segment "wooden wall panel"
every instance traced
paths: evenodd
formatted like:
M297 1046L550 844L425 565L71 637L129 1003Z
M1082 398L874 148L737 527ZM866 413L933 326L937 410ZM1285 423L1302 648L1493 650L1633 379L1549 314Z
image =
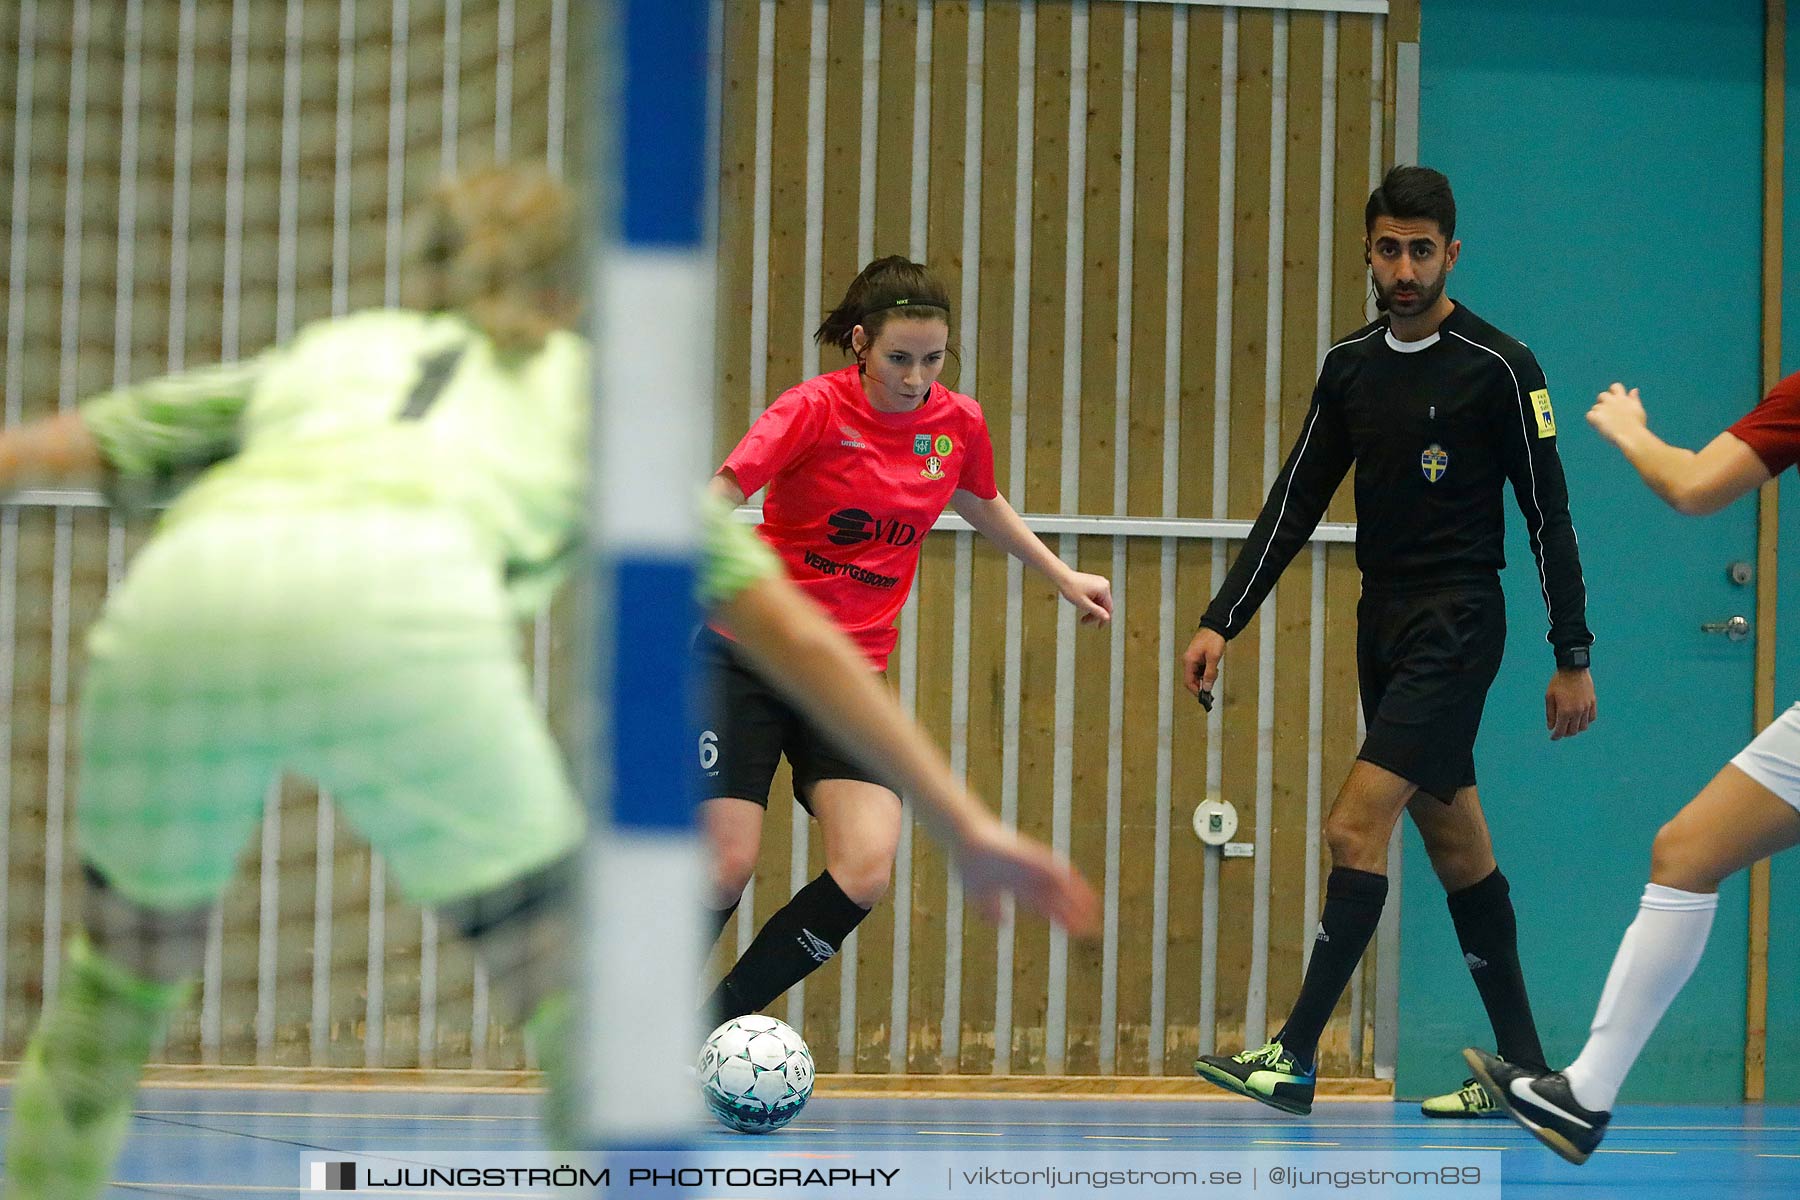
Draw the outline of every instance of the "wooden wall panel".
M1001 799L1002 777L1000 750L1004 734L1005 641L999 617L1006 609L1006 567L1000 555L981 552L978 546L973 557L970 609L976 615L971 640L969 723L969 785L975 794L997 810ZM995 1059L995 1010L998 980L999 931L997 927L971 914L965 921L962 990L962 1035L959 1059L944 1069L954 1073L990 1073Z
M1304 888L1288 885L1305 879L1308 775L1313 556L1308 546L1297 555L1284 576L1275 613L1279 627L1276 675L1273 776L1275 828L1272 832L1274 876L1285 884L1270 888L1268 1012L1273 1031L1299 991L1305 947L1311 940L1318 913L1310 910ZM1279 282L1283 320L1278 338L1280 407L1279 450L1283 460L1302 432L1318 367L1316 319L1320 264L1318 258L1320 151L1325 16L1300 12L1289 16L1285 94L1285 185L1282 195L1283 274Z
M1163 542L1147 539L1130 539L1126 546L1126 572L1114 580L1123 601L1114 619L1124 622L1124 712L1121 773L1122 798L1119 849L1116 1055L1114 1074L1148 1075L1152 1067L1151 1020L1156 984L1152 974L1157 842L1158 714L1164 702L1173 707L1179 699L1159 688ZM1172 837L1185 836L1179 822L1172 821Z
M811 23L809 0L775 0L775 62L785 65L774 73L769 242L770 272L766 301L769 314L767 372L769 401L802 379L805 346L813 331L804 322L805 288L793 286L792 264L804 264L807 224L806 163L809 132L808 103Z
M1115 448L1117 440L1120 287L1124 268L1120 260L1123 192L1124 88L1131 83L1122 69L1126 24L1124 7L1106 4L1089 10L1085 43L1071 67L1084 73L1083 178L1070 180L1070 203L1081 210L1080 281L1069 281L1068 296L1080 299L1079 398L1074 459L1078 473L1073 495L1063 494L1064 507L1088 514L1115 513ZM1071 860L1102 889L1108 876L1108 782L1111 753L1111 632L1079 627L1075 633L1074 677L1060 684L1073 692L1072 792L1077 799L1071 817ZM1105 947L1102 939L1072 942L1068 947L1066 1073L1099 1073ZM1107 576L1113 575L1112 539L1081 538L1075 563L1079 570Z
M1163 615L1161 611L1163 542L1144 539L1127 539L1125 572L1114 580L1125 635L1120 860L1115 1073L1150 1074L1152 1012L1162 1000L1153 974L1158 798L1158 721L1162 705L1176 702L1161 686ZM1120 351L1128 356L1126 512L1135 515L1162 515L1166 401L1167 332L1176 315L1169 312L1171 131L1173 94L1174 10L1148 5L1137 10L1137 67L1133 137L1129 340Z
M1014 0L996 0L983 6L982 83L982 160L978 279L980 314L964 313L959 327L964 344L976 346L975 370L964 375L975 395L995 397L981 402L995 447L997 481L1002 491L1020 499L1010 482L1023 459L1012 448L1012 379L1016 356L1012 335L1013 312L1022 299L1014 291L1018 148L1015 135L1020 97L1022 5ZM970 608L973 613L970 714L970 784L996 810L1002 805L1002 758L1005 733L1008 574L1003 559L976 547ZM967 925L964 959L964 1037L958 1068L971 1074L992 1071L996 1058L996 1022L1002 930L973 919Z
M1068 296L1080 298L1081 322L1078 445L1079 478L1076 497L1065 497L1066 509L1101 516L1119 511L1114 494L1118 362L1121 354L1118 335L1120 287L1125 268L1120 255L1120 232L1130 215L1123 212L1124 88L1133 81L1122 78L1126 27L1124 5L1094 6L1089 19L1085 60L1085 178L1070 185L1078 188L1083 220L1080 280L1069 282Z
M947 900L948 863L945 852L915 827L912 848L910 935L906 1047L904 1061L908 1072L935 1073L944 1069L940 1057L948 919ZM938 746L950 746L953 672L955 538L947 535L927 537L918 581L920 606L916 709L922 725Z
M1253 519L1269 490L1263 469L1267 316L1271 108L1275 14L1246 10L1238 16L1238 52L1234 227L1236 258L1230 293L1233 313L1230 371L1230 466L1227 516ZM1221 677L1219 697L1225 716L1223 795L1239 812L1239 841L1253 841L1257 833L1257 771L1261 642L1273 633L1274 602L1266 601L1259 616L1232 642ZM1239 1045L1250 1036L1242 1032L1254 950L1255 865L1251 859L1225 860L1220 891L1219 1036L1224 1045Z
M1073 690L1074 728L1070 857L1073 862L1101 889L1107 876L1108 770L1112 751L1110 733L1112 655L1110 631L1078 626L1075 635L1074 677L1063 685ZM1104 945L1102 939L1072 940L1068 949L1068 1010L1066 1074L1098 1074ZM1113 574L1113 538L1083 537L1077 541L1074 565L1081 571L1108 576Z
M756 165L759 6L755 4L727 4L723 8L720 139L718 223L717 300L719 314L714 349L717 386L714 431L715 460L722 461L744 432L751 411L750 380L751 333L746 315L751 311ZM738 319L726 319L723 314L738 314Z
M965 273L979 268L963 261L964 222L979 222L979 212L964 214L968 85L969 6L962 3L933 5L928 84L929 166L927 177L926 261L936 266L953 302L952 334L958 336L972 315L959 310ZM962 968L961 953L950 963L951 948L959 943L964 924L960 903L951 907L949 860L943 850L924 835L913 839L911 978L909 984L907 1070L930 1073L954 1068L945 1058L946 975ZM955 707L968 698L954 696L955 664L956 543L951 537L928 538L925 554L928 568L921 571L920 663L917 707L924 726L941 747L951 747ZM961 1044L960 1013L949 1015ZM949 371L959 371L959 364L951 359Z
M1068 312L1066 250L1069 237L1069 119L1073 17L1069 7L1039 5L1033 13L1036 53L1033 71L1031 128L1019 136L1033 148L1030 226L1029 332L1027 370L1026 464L1022 494L1011 499L1024 511L1067 511L1075 499L1063 489L1060 436L1065 389L1065 319ZM1022 696L1019 756L1019 828L1045 842L1052 840L1057 751L1056 724L1057 655L1054 651L1059 601L1040 577L1028 572L1024 579ZM1019 1073L1045 1071L1050 937L1041 923L1019 920L1015 933L1012 1069Z
M1183 690L1177 698L1172 751L1170 897L1168 946L1167 1028L1163 1046L1156 1049L1155 1073L1180 1077L1189 1073L1204 1036L1202 1032L1203 992L1202 963L1208 916L1203 905L1205 872L1209 869L1206 852L1191 830L1191 814L1208 796L1206 719L1200 708ZM1209 601L1212 547L1207 541L1183 540L1177 544L1175 602L1178 650L1184 648L1198 617Z
M1218 252L1221 226L1220 191L1225 11L1207 8L1185 11L1187 25L1183 162L1183 244L1179 388L1177 514L1223 518L1214 508L1215 385L1219 366L1216 341L1221 283ZM1198 705L1178 699L1173 721L1173 758L1167 1008L1169 1014L1159 1073L1176 1074L1191 1070L1190 1046L1198 1050L1203 1006L1201 960L1210 915L1202 907L1207 857L1184 823L1195 807L1207 798L1208 725ZM1184 649L1215 586L1213 543L1184 541L1178 546L1174 644L1177 653Z
M955 317L964 360L948 378L984 405L1003 489L1024 513L1163 516L1165 483L1180 517L1252 517L1263 500L1265 374L1271 343L1279 350L1280 456L1286 453L1311 390L1319 275L1326 272L1333 334L1362 324L1361 202L1368 189L1373 40L1417 35L1416 5L1388 20L1150 4L953 0L827 0L824 46L817 46L809 0L735 1L722 5L716 455L737 441L752 410L800 379L809 360L809 288L826 310L872 252L923 254L960 297L969 272L978 301ZM1116 1038L1115 1073L1184 1075L1200 1040L1202 940L1217 929L1216 1025L1203 1036L1228 1049L1239 1038L1249 981L1254 863L1217 859L1218 911L1202 902L1207 863L1187 821L1206 791L1207 722L1185 693L1162 694L1162 637L1179 653L1216 583L1211 542L1173 545L1173 612L1162 612L1164 545L1151 539L1070 539L1079 564L1117 577L1125 684L1121 741L1107 738L1111 635L1077 630L1072 676L1058 675L1059 599L1029 572L1020 596L1017 802L1020 827L1048 839L1059 781L1073 797L1070 850L1098 884L1107 872L1107 776L1120 773L1116 963L1098 943L1068 947L1064 1042L1046 1045L1051 938L1040 922L962 923L956 1053L943 1047L945 957L953 952L944 855L916 838L905 912L882 904L857 934L850 1056L838 1056L840 961L808 981L803 1020L822 1069L887 1072L897 1038L907 1072L992 1071L999 1037L1012 1072L1102 1072L1102 1044ZM124 30L96 21L88 37L85 181L74 391L221 353L229 275L240 273L234 340L246 353L270 342L290 305L295 321L381 300L386 291L391 17L384 5L358 5L350 84L349 261L334 260L334 190L338 129L338 5L305 0L302 31L296 247L286 268L279 253L285 43L281 19L250 21L245 89L243 256L227 259L231 2L199 0L184 284L174 258L176 22L147 22L129 295L132 324L115 355ZM550 138L551 110L580 112L579 90L553 100L547 46L550 4L516 6L510 35L496 6L464 5L452 71L443 0L413 0L405 35L401 200L411 203L443 165L562 146L573 164L586 140L572 128ZM1276 637L1268 1021L1277 1024L1297 984L1309 915L1303 912L1311 555L1302 553L1264 614L1232 647L1222 709L1223 790L1254 837L1259 639ZM332 916L329 1064L364 1063L371 859L344 828L321 864L313 793L290 783L281 821L273 1062L311 1062L313 887L327 869ZM45 893L42 832L49 749L54 524L36 512L22 518L8 893L10 959L40 962ZM434 1064L502 1067L526 1061L516 1033L474 1021L486 998L467 952L396 898L378 910L379 1064L412 1064L426 992L436 989ZM74 49L69 22L40 14L29 145L29 236L19 371L27 415L53 404L62 380L63 189ZM1006 737L1008 568L992 548L976 541L969 605L967 770L977 792L1000 805ZM1356 748L1352 549L1327 552L1322 788L1327 805ZM955 542L933 537L918 586L917 697L920 719L942 744L952 737ZM254 843L224 905L222 1059L254 1060L261 873ZM750 921L764 920L789 896L795 816L785 773L777 782ZM103 520L75 519L68 616L75 643L104 590ZM772 21L766 291L755 297L759 36ZM1166 931L1154 945L1159 715L1172 712ZM1284 195L1272 226L1270 143L1277 21L1288 25ZM16 1054L36 1004L34 973L10 971L0 1048ZM1227 505L1213 513L1215 390L1228 369ZM810 62L823 55L823 180L808 181ZM922 160L913 157L919 27L931 21ZM892 1029L896 917L910 953L905 1029ZM1345 1003L1322 1045L1328 1072L1354 1073ZM1236 30L1235 121L1221 130L1223 37ZM200 1019L184 1016L167 1051L177 1061L205 1057ZM1328 28L1336 27L1335 115L1327 129L1320 80ZM1280 231L1280 326L1268 329L1269 237ZM1334 138L1332 211L1318 212L1320 139ZM1059 780L1058 689L1077 714ZM1220 218L1221 137L1228 134L1236 190ZM1170 288L1171 176L1183 249ZM1010 1024L993 1027L1009 947ZM964 212L964 164L978 163L979 204ZM1222 293L1232 329L1222 362L1214 352ZM877 89L874 129L861 127L864 79ZM1064 446L1065 399L1073 392L1079 445ZM1332 222L1332 258L1317 262L1319 220ZM965 144L968 103L978 103L980 146ZM1118 1011L1100 1027L1110 961ZM1235 249L1221 280L1218 242L1228 226ZM1175 438L1175 479L1161 477L1166 438ZM965 222L978 225L974 259L963 261ZM809 246L821 249L818 281L804 279ZM803 875L823 866L811 836ZM1347 487L1329 517L1350 519ZM1022 208L1016 166L1030 154ZM1136 76L1122 68L1135 29ZM1178 419L1164 420L1169 378Z
M968 381L981 401L995 448L996 479L1017 508L1024 504L1024 495L1011 484L1023 469L1012 443L1013 408L1025 399L1013 396L1013 374L1024 349L1013 344L1014 311L1025 301L1015 290L1019 151L1017 131L1020 102L1021 45L1025 0L997 0L984 6L983 159L980 247L980 314L964 314L961 325L963 341L977 345L977 369ZM1003 604L989 612L1004 612Z

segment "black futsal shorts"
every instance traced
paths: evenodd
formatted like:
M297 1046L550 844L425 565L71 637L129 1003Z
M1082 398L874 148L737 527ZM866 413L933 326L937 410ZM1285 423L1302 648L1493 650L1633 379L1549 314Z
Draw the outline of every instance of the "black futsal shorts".
M1365 590L1359 604L1357 649L1361 696L1368 732L1357 757L1395 773L1448 805L1458 789L1476 784L1473 751L1487 694L1496 676L1504 651L1506 625L1504 597L1496 581L1417 591Z
M706 720L697 742L700 799L739 797L767 807L771 785L783 754L791 762L796 799L809 808L812 786L823 780L848 779L893 788L873 771L864 766L764 680L742 656L731 641L710 628L702 628L695 641L696 663L709 694Z

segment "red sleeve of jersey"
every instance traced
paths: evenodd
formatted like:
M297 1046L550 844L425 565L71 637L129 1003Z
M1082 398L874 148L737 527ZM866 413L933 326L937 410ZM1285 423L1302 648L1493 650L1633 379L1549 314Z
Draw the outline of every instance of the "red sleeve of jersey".
M993 499L998 493L995 472L994 453L990 434L983 413L970 401L972 416L967 436L967 451L964 455L957 486L982 500Z
M1749 446L1763 461L1772 475L1777 475L1800 460L1800 372L1780 380L1759 404L1727 430Z
M748 496L758 491L816 442L825 422L827 405L803 387L796 387L782 394L752 425L722 465L731 470L744 494Z

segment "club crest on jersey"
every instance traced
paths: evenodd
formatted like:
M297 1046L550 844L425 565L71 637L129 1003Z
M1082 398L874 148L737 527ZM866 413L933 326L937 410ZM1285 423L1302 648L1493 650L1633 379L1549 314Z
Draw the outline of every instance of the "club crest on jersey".
M925 466L920 473L923 478L936 481L943 478L942 459L935 454L928 457Z
M915 455L924 456L931 454L932 435L921 433L914 436L913 451Z
M947 456L953 451L953 441L948 435L940 434L935 437L933 449L938 456Z
M1422 472L1428 482L1436 484L1448 470L1449 455L1441 446L1434 443L1422 452L1420 462Z

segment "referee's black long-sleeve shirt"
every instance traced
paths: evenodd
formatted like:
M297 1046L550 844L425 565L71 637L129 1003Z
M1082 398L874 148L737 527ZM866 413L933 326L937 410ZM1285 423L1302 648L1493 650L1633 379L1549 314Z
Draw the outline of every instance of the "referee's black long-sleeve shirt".
M1528 532L1549 617L1548 641L1559 650L1592 644L1585 618L1586 595L1545 379L1531 351L1458 304L1434 336L1409 344L1392 339L1385 316L1339 342L1327 353L1301 434L1236 560L1201 622L1229 639L1244 628L1295 553L1307 542L1347 470L1355 462L1356 558L1368 591L1418 590L1495 580L1504 563L1503 482L1510 480Z

